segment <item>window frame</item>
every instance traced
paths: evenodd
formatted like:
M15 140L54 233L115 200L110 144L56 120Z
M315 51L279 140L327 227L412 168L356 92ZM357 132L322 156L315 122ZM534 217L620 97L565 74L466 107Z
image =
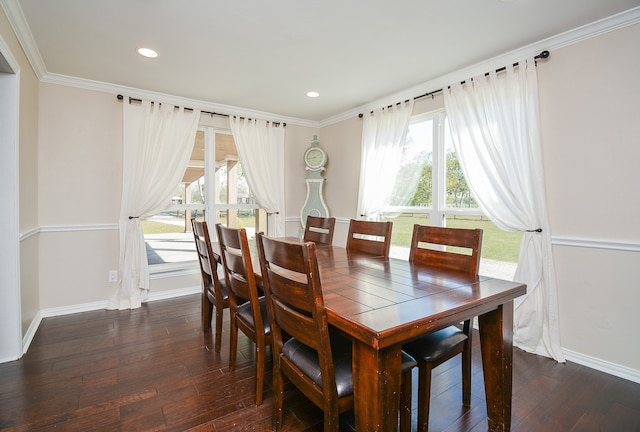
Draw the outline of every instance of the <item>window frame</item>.
M204 204L177 204L169 207L173 210L181 211L188 210L203 210L208 225L213 226L219 222L218 214L220 210L227 210L234 209L238 210L247 209L254 210L257 214L264 211L256 204L231 204L217 203L216 198L219 188L216 182L216 166L215 155L217 134L232 135L231 130L207 125L199 125L198 132L204 132ZM197 273L199 269L194 243L194 252L192 260L181 261L156 264L149 264L149 273L153 278L172 277ZM217 241L214 235L213 242ZM209 232L215 233L215 230Z
M446 176L447 174L445 141L446 113L446 109L438 109L438 110L426 112L412 116L409 125L433 119L433 146L432 169L432 202L431 206L385 206L382 210L382 214L397 213L407 213L428 214L430 223L437 226L446 226L446 216L464 215L469 216L485 216L483 212L478 207L474 208L457 208L447 206Z

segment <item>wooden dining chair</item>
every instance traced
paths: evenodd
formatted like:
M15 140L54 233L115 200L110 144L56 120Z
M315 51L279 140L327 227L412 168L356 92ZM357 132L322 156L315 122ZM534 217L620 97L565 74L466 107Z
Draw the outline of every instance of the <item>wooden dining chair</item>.
M256 367L256 405L261 405L263 398L263 392L265 373L265 351L267 346L272 345L272 334L267 312L265 297L260 295L252 264L246 231L244 228L240 229L228 228L219 223L216 226L229 297L231 325L230 342L230 356L229 367L231 371L235 370L237 353L238 337L238 329L255 343Z
M346 245L346 249L351 250L355 250L388 258L391 244L392 222L388 222L368 221L351 219L350 222Z
M306 221L303 241L311 241L317 243L321 243L329 245L332 245L335 223L335 217L329 217L327 218L308 215Z
M201 272L203 289L202 296L202 325L205 330L211 328L212 324L213 310L215 308L216 315L215 330L215 344L214 348L216 352L220 352L221 346L223 315L224 309L229 309L229 299L226 282L218 277L218 265L221 265L221 257L212 250L211 241L206 221L198 221L193 217L191 221L199 264Z
M456 326L451 326L426 335L416 340L403 345L403 349L417 360L419 369L418 392L418 432L428 432L431 376L433 368L462 353L462 369L463 405L469 406L471 393L471 369L472 319L464 321L461 329ZM409 261L432 267L455 271L468 276L477 276L479 268L483 231L479 229L461 229L419 225L415 224L413 233L410 251ZM444 246L445 250L433 248Z
M324 432L339 431L339 414L354 407L352 369L352 350L351 341L329 326L327 318L316 256L316 245L312 242L299 243L273 239L258 233L257 238L259 259L273 336L273 425L276 432L282 429L284 378L288 378L302 393L324 412ZM402 382L411 381L411 370L416 364L414 359L403 353L402 364ZM408 423L403 424L403 431L410 431L410 389L409 385L409 410ZM400 412L401 420L407 421L406 413ZM401 403L407 400L405 395L401 395Z

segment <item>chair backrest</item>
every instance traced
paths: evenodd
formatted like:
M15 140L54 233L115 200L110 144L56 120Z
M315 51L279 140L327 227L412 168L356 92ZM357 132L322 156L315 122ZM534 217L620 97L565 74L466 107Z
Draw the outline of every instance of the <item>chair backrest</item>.
M260 309L258 301L259 298L258 289L252 264L247 235L244 228L240 229L228 228L219 223L216 226L220 248L220 254L222 259L229 296L230 302L233 308L246 301L251 301L254 319L255 326L262 327L262 322ZM261 327L255 331L262 331Z
M329 218L313 216L307 216L303 240L305 241L309 241L331 245L333 238L335 223L335 217L329 217Z
M280 356L284 342L291 336L303 344L317 351L322 377L322 391L325 397L329 396L337 398L337 394L326 310L325 308L316 255L316 245L312 242L299 243L273 239L258 233L257 241L260 264L273 338L274 356ZM293 368L301 377L305 374L295 364L288 362L289 367ZM306 381L308 387L312 388L311 382L315 377L310 380L296 380L300 386L300 381Z
M479 270L483 231L479 229L470 229L450 228L420 225L416 224L414 227L410 251L409 261L444 269L460 271L472 275L477 275ZM445 250L434 249L433 245L447 246Z
M221 257L212 250L211 241L206 221L198 221L193 217L191 220L196 248L199 258L199 262L204 288L213 292L219 305L222 305L222 295L220 283L218 276L217 269L218 264L221 264Z
M367 221L351 219L350 222L346 246L347 250L354 250L382 256L388 258L391 244L392 222L387 222Z

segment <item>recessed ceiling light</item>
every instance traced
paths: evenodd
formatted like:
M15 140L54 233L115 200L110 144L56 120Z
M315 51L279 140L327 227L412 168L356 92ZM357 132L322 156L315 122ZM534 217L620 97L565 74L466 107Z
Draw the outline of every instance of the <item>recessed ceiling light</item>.
M158 53L154 50L149 48L138 48L136 51L141 55L145 57L152 58L154 58L158 57Z
M313 98L319 97L319 93L314 91L310 91L306 93L307 98L308 97Z

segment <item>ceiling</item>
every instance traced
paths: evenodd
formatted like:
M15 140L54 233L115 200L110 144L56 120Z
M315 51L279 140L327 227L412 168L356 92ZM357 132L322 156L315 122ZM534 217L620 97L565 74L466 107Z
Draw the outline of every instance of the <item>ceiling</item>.
M225 106L272 114L278 117L322 121L473 65L638 6L640 0L277 0L217 1L213 0L0 0L32 62L38 60L44 77L71 77L188 99L199 105L215 104L224 110ZM150 47L160 52L154 60L141 57L134 50L139 47ZM319 92L321 97L313 99L304 96L310 89Z

